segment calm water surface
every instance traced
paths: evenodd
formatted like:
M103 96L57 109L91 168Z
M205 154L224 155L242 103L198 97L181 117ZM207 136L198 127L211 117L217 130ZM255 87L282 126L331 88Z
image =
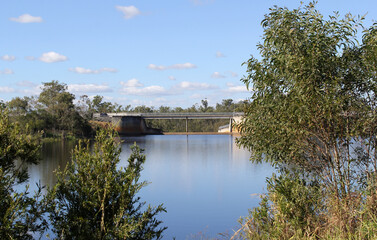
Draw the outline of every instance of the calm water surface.
M235 138L227 135L165 135L161 136L150 136L123 138L121 160L121 164L125 165L131 151L130 146L136 142L141 148L145 149L146 161L141 179L151 183L139 192L142 200L154 206L163 203L168 212L157 215L168 228L164 233L164 239L198 239L219 237L218 233L227 233L231 235L239 226L237 222L240 216L247 215L248 209L258 205L259 198L251 195L265 192L265 178L273 172L273 168L266 164L255 165L249 162L250 153L237 147L234 142ZM70 158L70 153L75 143L66 141L46 144L43 149L43 159L39 166L30 166L29 172L32 183L40 180L43 185L53 185L56 180L53 172L59 165L62 169Z

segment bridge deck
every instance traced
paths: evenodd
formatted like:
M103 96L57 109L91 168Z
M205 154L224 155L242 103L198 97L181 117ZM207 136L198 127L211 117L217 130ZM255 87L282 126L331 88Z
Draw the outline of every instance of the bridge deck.
M242 116L245 114L242 112L212 112L210 113L107 113L107 116L112 117L123 117L128 116L141 117L145 119L227 119L240 116Z

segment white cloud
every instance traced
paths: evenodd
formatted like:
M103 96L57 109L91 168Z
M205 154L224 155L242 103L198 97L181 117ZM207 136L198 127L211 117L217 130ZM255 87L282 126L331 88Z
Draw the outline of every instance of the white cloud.
M24 14L16 18L10 18L11 21L13 21L21 23L39 23L43 21L42 17L33 16L29 14Z
M50 51L52 52L43 53L39 59L39 60L43 62L50 63L59 62L68 60L68 58L67 57L55 52L54 52Z
M75 72L81 74L97 74L100 72L97 70L86 69L81 67L76 67L74 68L70 68L69 71Z
M41 90L43 87L44 86L40 84L38 85L31 86L27 89L23 89L19 91L23 93L23 94L30 95L38 95L40 94L42 90Z
M171 69L187 69L196 68L196 65L195 65L191 63L186 63L182 64L175 64L171 66L168 67Z
M7 68L2 71L0 71L0 75L1 74L7 75L14 74L13 70Z
M120 83L123 87L128 88L132 88L141 87L145 86L143 84L138 81L140 80L133 78L135 79L131 79L126 82L121 81Z
M148 67L149 69L160 70L165 70L168 68L165 66L158 66L154 64L149 64Z
M14 61L16 59L15 56L5 55L1 57L2 60L7 61Z
M207 83L203 83L193 82L183 81L174 87L183 90L201 90L216 89L217 87L218 86L211 85Z
M17 82L17 86L26 87L34 87L38 85L30 81L24 80L26 81L23 81Z
M191 95L190 98L193 99L203 99L203 96L200 94L196 94L198 93Z
M176 95L181 93L186 90L206 90L219 88L216 86L205 83L191 82L184 81L168 89L162 86L155 85L149 86L145 86L136 79L132 79L125 82L120 82L122 88L120 91L122 94L142 96L163 96Z
M174 94L170 91L161 86L154 85L150 86L144 87L144 84L140 83L139 80L135 79L131 79L126 82L120 82L121 86L122 84L122 89L119 91L123 94L131 95L144 96L158 96L171 95Z
M154 96L159 95L157 96L167 95L171 95L171 93L161 86L147 86L149 87L139 88L123 88L121 91L121 93L130 95L147 96Z
M168 78L173 81L175 81L177 79L173 76L169 76Z
M109 72L114 73L118 72L118 70L114 68L101 68L100 71L103 72Z
M226 78L226 77L218 72L214 72L211 76L211 78L218 78L216 79L222 78Z
M74 68L70 68L69 71L70 71L81 74L98 74L104 72L110 72L114 73L117 72L117 69L111 68L102 68L97 70L87 69L80 67L76 67Z
M225 57L225 55L219 51L217 51L216 54L216 58L220 58Z
M127 100L126 102L131 104L133 107L144 105L144 106L148 106L154 108L160 106L167 106L171 105L172 101L162 97L156 97L154 98L137 99Z
M68 85L68 90L74 92L85 92L89 93L98 92L112 92L112 90L109 86L105 85L87 84L72 84Z
M234 77L238 77L238 74L234 72L230 71L231 76Z
M34 61L37 59L33 56L26 56L25 59L30 61Z
M181 64L176 64L168 66L166 66L162 65L158 66L154 64L149 64L148 67L149 69L158 70L176 69L189 69L196 68L197 66L191 63L185 63Z
M7 87L0 87L0 93L11 93L15 91L13 88Z
M130 19L136 16L141 14L140 10L138 9L134 6L116 6L116 9L120 11L124 14L124 18L126 19Z
M235 85L232 83L227 83L227 87L228 87L225 91L225 92L232 93L244 93L248 92L248 91L245 85Z

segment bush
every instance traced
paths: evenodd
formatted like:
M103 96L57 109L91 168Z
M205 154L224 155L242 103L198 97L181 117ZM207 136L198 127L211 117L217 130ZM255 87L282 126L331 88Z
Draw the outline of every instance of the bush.
M250 211L249 217L240 220L243 226L241 236L248 239L300 239L313 236L321 225L323 216L324 201L320 185L314 180L304 179L296 173L285 173L278 176L274 175L267 179L267 184L268 194L262 197L260 206Z
M140 202L140 197L135 196L139 190L146 185L146 182L139 182L140 174L145 157L137 146L132 147L132 153L128 160L128 167L117 169L121 150L119 144L114 140L117 136L113 130L102 130L98 131L92 150L88 142L80 142L74 151L72 161L63 171L59 171L57 175L57 185L49 191L48 195L50 219L54 232L59 238L70 239L161 239L164 228L157 228L162 223L154 217L159 213L166 210L160 205L154 208L149 206L145 209L145 202Z
M28 180L27 164L36 164L39 159L39 150L40 146L38 142L39 135L32 136L23 132L18 124L10 122L7 112L0 107L0 214L0 239L32 239L32 235L42 231L46 228L46 223L43 219L43 208L39 201L41 197L41 187L38 185L38 190L33 197L29 197L28 186L24 191L16 190L16 186Z

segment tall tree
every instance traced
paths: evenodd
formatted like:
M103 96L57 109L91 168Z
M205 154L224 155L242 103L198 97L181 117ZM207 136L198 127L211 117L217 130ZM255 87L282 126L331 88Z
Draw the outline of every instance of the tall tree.
M42 91L39 96L38 101L40 103L39 110L39 114L41 118L45 120L46 129L60 130L64 135L65 131L69 131L75 135L89 135L91 131L90 127L86 119L85 119L80 115L79 110L75 106L73 102L75 98L74 94L67 92L68 88L66 84L55 81L50 81L52 82L43 83Z
M74 95L67 91L67 85L54 80L54 81L43 83L42 91L39 96L38 100L42 105L44 110L46 111L50 121L49 121L52 126L53 127L60 130L69 130L73 128L74 124L75 117L73 117L75 111L73 101L75 99Z
M333 197L337 200L334 206L327 206L329 211L337 209L336 213L344 217L339 222L351 221L348 213L356 210L352 209L355 191L369 184L371 180L375 181L377 168L377 143L376 139L377 129L377 115L375 102L376 90L376 25L365 31L362 45L357 43L358 31L362 19L356 19L348 14L342 20L336 14L326 19L316 10L314 1L307 5L293 10L277 7L272 8L261 23L264 30L262 42L257 45L260 52L260 60L252 56L246 63L248 75L242 80L252 91L251 103L247 107L243 121L238 126L242 136L237 142L251 151L251 159L256 162L266 161L278 165L283 169L290 165L299 168L302 174L306 173L315 178L324 186L328 199ZM341 206L347 206L347 210L341 210ZM303 185L306 181L300 181Z

